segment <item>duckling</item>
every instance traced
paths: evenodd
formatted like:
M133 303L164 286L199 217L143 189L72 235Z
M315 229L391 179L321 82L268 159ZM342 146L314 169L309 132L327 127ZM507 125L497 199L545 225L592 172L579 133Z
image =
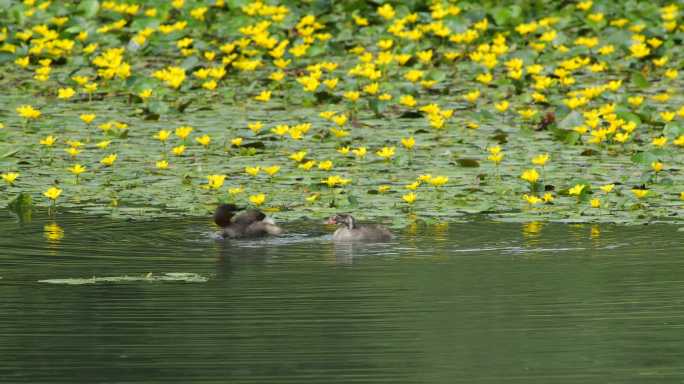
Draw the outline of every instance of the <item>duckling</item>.
M326 222L326 224L343 224L344 226L337 229L333 234L333 241L388 241L393 237L390 231L386 228L380 225L361 225L357 224L355 218L348 214L338 214L329 218Z
M270 235L280 235L284 232L282 228L277 225L261 211L250 209L236 216L233 214L242 209L233 204L223 204L218 206L214 214L214 221L218 226L222 228L221 236L225 238L239 238L258 237Z

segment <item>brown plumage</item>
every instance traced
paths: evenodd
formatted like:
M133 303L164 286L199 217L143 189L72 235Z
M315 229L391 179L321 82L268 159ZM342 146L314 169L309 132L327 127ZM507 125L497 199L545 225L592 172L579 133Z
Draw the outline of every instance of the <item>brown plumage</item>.
M236 238L258 237L270 235L279 235L283 233L283 229L276 225L273 221L260 211L251 209L247 210L236 216L234 214L241 209L233 204L223 204L216 208L214 215L214 221L222 230L221 234L223 237Z
M374 241L379 242L391 240L393 236L389 230L383 226L368 224L365 225L357 224L353 216L346 214L337 214L337 215L330 217L326 223L329 224L341 224L344 226L337 229L333 234L333 241Z

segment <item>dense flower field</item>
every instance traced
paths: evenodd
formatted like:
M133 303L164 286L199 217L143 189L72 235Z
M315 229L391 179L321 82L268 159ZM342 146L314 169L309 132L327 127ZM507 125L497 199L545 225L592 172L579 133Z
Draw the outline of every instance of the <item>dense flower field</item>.
M437 220L481 212L500 219L638 222L683 214L684 101L681 96L681 45L684 29L677 4L629 1L544 2L545 10L524 2L388 1L248 1L244 0L58 1L0 1L1 126L0 131L0 204L21 211L30 206L51 206L55 212L65 210L136 217L205 215L221 200L262 207L280 218L321 217L335 211L352 211L363 217L389 217L397 224L416 219Z

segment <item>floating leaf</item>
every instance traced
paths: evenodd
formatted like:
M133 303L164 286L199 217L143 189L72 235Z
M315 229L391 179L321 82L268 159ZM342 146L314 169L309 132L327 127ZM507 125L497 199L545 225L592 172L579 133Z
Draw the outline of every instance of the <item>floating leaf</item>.
M53 279L39 280L38 282L51 284L72 285L110 284L141 282L175 282L198 283L208 282L208 278L198 274L192 273L164 273L159 275L149 274L142 276L115 276L105 277L75 278Z

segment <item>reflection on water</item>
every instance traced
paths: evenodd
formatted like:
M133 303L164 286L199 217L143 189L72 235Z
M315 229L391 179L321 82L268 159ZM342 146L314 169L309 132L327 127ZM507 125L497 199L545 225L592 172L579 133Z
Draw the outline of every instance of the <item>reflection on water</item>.
M422 382L559 383L596 382L680 382L684 371L684 347L681 338L684 286L681 234L674 225L627 226L567 225L535 222L522 224L480 221L411 226L395 232L398 236L388 244L334 244L325 228L313 222L288 225L288 236L261 240L215 241L209 220L163 220L152 222L123 222L61 214L55 219L39 218L23 224L0 211L0 353L1 382L174 382L183 383ZM207 282L181 282L150 278L168 273L190 273L209 278ZM39 280L80 278L102 283L87 285L40 284Z
M64 232L62 228L56 223L53 222L48 224L44 225L44 235L48 242L52 244L58 244L60 240L64 237Z

